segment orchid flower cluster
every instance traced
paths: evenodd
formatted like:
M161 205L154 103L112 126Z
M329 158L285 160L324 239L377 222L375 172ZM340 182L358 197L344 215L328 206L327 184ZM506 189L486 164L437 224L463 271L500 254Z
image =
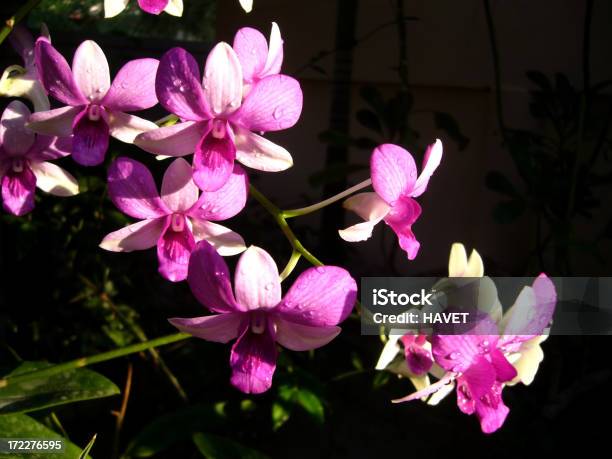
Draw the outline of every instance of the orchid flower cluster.
M469 334L458 335L402 333L393 329L375 367L380 370L387 370L409 379L417 391L393 402L398 403L420 399L434 406L455 389L459 409L466 414L476 414L483 432L488 433L494 432L502 426L510 410L503 402L502 391L505 386L520 383L528 385L532 382L543 358L543 353L540 345L547 337L545 330L551 322L556 303L556 290L551 280L542 272L531 285L523 288L512 307L504 314L493 282L487 282L483 288L478 319ZM484 267L480 255L474 250L468 259L464 246L458 243L452 246L449 262L449 277L483 277ZM430 384L430 376L438 380ZM404 355L396 359L399 353Z
M170 318L170 323L182 331L209 341L225 343L235 340L230 352L231 383L244 393L263 393L271 387L278 353L277 344L292 351L307 351L326 345L340 333L339 325L348 317L356 304L357 284L347 270L308 259L315 265L301 273L283 296L281 282L297 266L290 263L281 275L272 257L262 248L247 245L242 236L221 223L244 210L250 190L248 168L268 172L284 171L294 164L290 152L266 138L264 133L292 128L301 116L303 97L299 81L282 73L283 41L278 26L273 22L269 41L257 29L243 28L236 33L232 45L222 42L212 48L202 67L186 49L172 48L158 60L144 57L126 62L112 79L104 51L92 40L83 41L74 54L71 65L54 47L47 32L35 41L19 29L12 40L25 65L3 75L0 90L6 96L27 98L34 104L34 114L20 101L11 102L2 115L0 126L0 175L4 210L19 217L34 210L34 187L61 197L79 193L77 180L51 161L70 156L79 166L90 167L104 164L111 137L169 161L159 189L149 169L138 160L122 156L112 160L107 173L109 197L121 213L138 220L103 237L100 248L117 253L156 248L160 276L171 282L187 281L194 296L211 314L193 318ZM478 415L484 432L499 429L509 411L500 397L504 386L519 381L529 383L542 356L539 345L554 308L554 287L543 274L523 293L507 315L499 313L481 319L478 336L412 335L390 336L378 366L410 377L418 391L399 401L428 398L431 404L456 387L460 410ZM416 258L420 246L412 227L422 212L416 199L424 193L443 156L442 142L438 139L426 149L420 175L411 153L396 144L383 144L374 149L370 159L371 178L319 204L286 212L293 217L309 213L345 198L344 206L365 220L338 232L343 241L354 242L370 239L374 226L383 220L392 230L409 260ZM467 259L462 246L453 246L450 276L482 275L482 262L476 253ZM145 12L181 15L181 0L137 1ZM171 114L156 123L135 114L159 104ZM537 323L520 324L514 311L532 307L540 313ZM128 0L105 0L106 17L114 16L127 6ZM232 284L224 256L239 255ZM406 359L399 364L393 360L402 342ZM372 185L374 191L352 194ZM439 380L430 385L429 374ZM48 96L57 103L52 109Z

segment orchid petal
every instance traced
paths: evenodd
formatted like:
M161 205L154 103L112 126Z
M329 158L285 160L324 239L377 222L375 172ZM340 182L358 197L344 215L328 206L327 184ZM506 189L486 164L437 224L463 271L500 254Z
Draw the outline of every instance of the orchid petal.
M173 15L171 16L181 17L184 9L182 0L169 0L167 5L164 9L164 11L168 14Z
M192 217L193 234L196 241L205 240L213 246L221 256L230 256L239 254L246 250L246 246L243 238L237 233L221 225L204 220L200 220Z
M184 216L179 214L175 214L167 217L166 225L157 245L157 251L159 266L159 273L166 279L172 282L178 282L186 279L188 274L188 266L191 253L195 247L195 241L192 233L188 227ZM176 218L182 221L182 230L175 230Z
M239 2L241 6L246 13L250 13L252 10L253 4L253 0L239 0Z
M5 108L0 121L0 145L5 152L11 155L21 155L27 152L35 142L35 135L33 131L25 126L30 114L29 109L20 101L14 100Z
M33 161L29 164L36 178L36 186L42 190L51 194L64 197L73 196L79 193L79 188L77 180L69 173L57 165L45 161L41 162Z
M434 383L407 396L397 399L392 400L392 403L401 403L421 399L439 391L444 389L447 385L452 383L454 377L450 374L445 374L445 376L439 380Z
M103 99L111 84L110 79L110 72L107 59L104 53L97 43L91 40L85 40L77 49L74 55L72 69L75 81L82 95L90 102L98 102Z
M210 131L200 142L196 147L193 162L194 169L193 178L198 187L204 191L217 191L229 180L234 168L234 162L236 155L236 148L232 140L227 132L223 138L216 138Z
M259 135L253 133L248 130L236 125L234 126L236 153L236 159L244 165L253 169L269 172L276 172L285 170L289 168L293 165L293 160L289 152L284 148Z
M128 61L117 73L109 89L101 103L106 107L115 110L125 112L136 111L151 108L157 104L157 98L155 88L155 81L159 63L158 59L144 58Z
M221 42L214 47L208 56L206 62L204 72L203 84L205 96L213 115L218 116L231 114L240 107L242 99L242 70L240 62L235 52L227 43Z
M341 328L336 326L312 326L294 323L290 321L278 317L274 319L277 327L275 337L277 342L286 348L295 351L305 351L319 348L327 344L331 341L341 332Z
M478 401L476 404L476 414L480 422L481 430L485 433L492 433L499 429L503 424L509 412L509 408L506 406L501 398L501 393L502 387L500 384L496 384L493 389L500 393L496 397L498 403L492 404Z
M71 70L63 56L52 46L48 39L41 37L36 41L35 50L35 55L37 70L41 81L48 92L56 99L64 104L76 106L86 104L87 101L80 91L75 81Z
M160 218L143 220L125 227L119 230L112 232L105 236L99 246L103 249L115 252L129 252L148 249L156 245L164 229L166 219Z
M276 306L281 299L281 287L277 265L269 254L264 250L255 246L250 246L241 256L237 264L235 272L235 293L238 303L249 309L270 308Z
M36 111L42 111L49 110L50 106L47 94L42 84L38 78L36 71L30 72L18 65L15 65L7 67L0 78L0 96L9 97L21 97L29 99L32 103Z
M215 315L198 317L194 318L171 318L167 320L183 333L188 333L196 337L213 342L226 343L239 336L245 317L243 313L227 313Z
M234 169L227 182L219 190L212 192L202 192L198 201L189 212L189 215L202 220L222 221L232 217L239 213L245 206L248 197L249 187L247 174L239 165L235 164Z
M277 349L272 335L267 331L260 334L254 334L248 326L232 347L230 359L230 365L232 369L231 384L244 393L260 394L266 391L271 387L273 375L276 367Z
M74 120L77 115L82 111L82 107L65 106L60 108L33 113L29 118L27 126L34 131L38 133L53 136L66 137L72 135Z
M299 82L291 77L284 75L271 75L260 80L254 84L239 110L231 116L231 121L253 131L276 131L286 129L294 125L298 120L302 111L303 97Z
M171 156L184 156L195 152L196 147L206 133L207 129L207 123L199 122L187 121L170 126L163 127L146 132L136 137L134 143L145 151L158 155Z
M418 177L410 194L413 197L418 197L426 190L429 180L441 162L443 151L443 147L441 142L438 138L435 143L429 146L426 151L423 162L423 168L421 173Z
M152 122L134 115L127 114L119 111L112 111L108 113L109 123L109 132L111 136L125 143L134 143L136 137L143 133L157 129L157 125Z
M412 190L416 179L416 166L412 155L404 149L394 144L384 144L377 147L373 152L370 162L372 182L373 187L377 194L389 204L392 205L404 194L408 191Z
M167 5L169 0L138 0L138 3L141 9L149 14L158 15L162 12Z
M418 253L420 245L411 229L412 224L417 220L421 213L421 207L413 198L403 197L397 200L383 220L391 227L398 237L400 246L407 254L409 260L414 259Z
M12 171L2 177L1 186L1 191L4 210L16 216L22 216L32 211L35 205L34 196L36 181L36 177L25 163L22 171L18 173Z
M267 55L265 64L260 76L261 77L277 74L280 72L283 60L283 41L280 32L280 30L276 22L272 22L272 27L269 42Z
M237 304L232 291L229 270L225 262L212 245L205 241L200 241L191 255L189 263L188 278L188 283L193 294L200 303L212 311L222 313L240 311L246 309Z
M74 160L79 164L85 166L95 166L101 164L104 160L109 144L109 127L103 115L98 120L92 121L88 114L88 109L85 109L74 118L73 125L73 148L72 155ZM105 114L101 109L101 114Z
M245 27L238 30L234 38L232 46L240 62L244 81L251 83L260 75L265 65L268 53L268 45L265 37L258 30L249 27Z
M170 212L160 198L150 171L140 162L124 157L119 157L111 164L108 174L108 184L109 194L116 207L126 214L135 218L146 219L164 216Z
M129 0L104 0L104 18L111 18L116 16L122 12L127 6Z
M182 212L186 211L194 205L198 199L199 190L192 179L192 169L188 162L181 158L177 158L169 165L164 174L162 183L161 194L161 198L169 209L174 212Z
M300 324L314 326L331 326L340 323L349 315L353 308L356 300L357 290L356 282L345 269L334 266L320 266L315 268L310 268L300 274L279 305L277 311L282 318Z
M155 87L160 104L169 111L177 115L183 120L198 121L210 118L208 106L200 79L200 73L197 63L192 55L185 50L177 47L170 50L162 56L156 76Z
M34 145L30 149L27 154L29 159L39 161L43 161L52 160L68 156L72 150L72 137L67 137L61 138L39 134L36 137Z

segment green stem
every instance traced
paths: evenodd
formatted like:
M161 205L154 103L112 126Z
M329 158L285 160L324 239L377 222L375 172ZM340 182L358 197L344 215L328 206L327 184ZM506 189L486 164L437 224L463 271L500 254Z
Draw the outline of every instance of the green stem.
M308 261L315 266L321 266L324 264L313 255L302 245L289 226L283 214L283 211L275 205L264 195L252 185L249 185L250 194L270 213L291 245L293 249L301 254Z
M342 192L320 202L306 207L282 211L282 216L286 219L304 215L317 211L346 197L372 184L371 178L364 181Z
M47 377L93 364L110 360L179 341L187 339L193 336L185 333L176 333L169 335L163 336L146 342L134 344L102 353L87 357L80 358L67 362L42 369L0 379L0 388L41 378Z
M285 268L283 270L279 275L281 282L288 277L295 268L298 262L301 257L301 253L295 250L293 250L290 259L287 264Z
M4 27L0 31L0 43L1 45L18 23L34 8L39 4L41 0L28 0L13 16L6 20Z

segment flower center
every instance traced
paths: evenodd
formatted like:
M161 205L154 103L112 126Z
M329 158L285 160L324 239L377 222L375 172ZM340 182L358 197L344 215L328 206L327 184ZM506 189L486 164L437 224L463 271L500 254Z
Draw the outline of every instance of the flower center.
M256 334L261 334L265 332L266 326L266 316L265 312L261 311L254 311L251 315L251 321L250 325L251 327L251 331Z
M184 230L185 222L184 218L182 215L178 214L173 214L171 220L171 229L175 232L181 232Z
M95 105L93 104L88 107L88 112L87 114L90 121L98 121L100 118L101 114L101 110L99 105Z
M13 172L17 173L21 173L22 172L24 168L24 164L22 159L14 159L12 164L12 168Z
M219 139L223 139L226 135L226 121L217 119L213 121L213 123L211 133L213 137Z

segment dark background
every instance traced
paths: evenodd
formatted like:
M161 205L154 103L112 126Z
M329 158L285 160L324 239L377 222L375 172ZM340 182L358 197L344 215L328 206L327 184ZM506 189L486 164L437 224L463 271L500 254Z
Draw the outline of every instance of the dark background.
M55 46L70 60L80 41L93 38L104 48L113 72L128 59L159 56L173 46L184 46L201 62L215 40L231 41L237 28L250 24L268 35L271 21L277 21L286 42L283 72L298 77L304 92L304 112L295 128L269 136L292 152L296 166L281 175L249 172L252 182L283 209L313 203L365 178L371 146L387 141L402 144L420 160L425 146L439 136L444 142L445 156L421 201L424 213L413 228L423 247L414 262L407 261L389 230L379 226L370 242L349 245L337 238L337 229L357 221L335 205L327 211L290 222L304 244L324 262L346 266L356 278L367 275L444 275L451 242L458 241L481 252L489 275L610 276L610 122L612 118L610 32L612 4L604 0L520 1L380 0L295 1L255 0L253 13L246 15L235 1L186 1L184 18L143 16L131 0L129 10L114 19L103 20L100 1L44 0L26 21L33 31L46 21ZM413 390L409 382L372 370L383 345L377 337L360 337L358 320L348 319L343 332L331 345L311 353L281 352L273 388L263 396L248 397L229 386L229 346L191 340L159 349L166 367L178 380L189 400L185 402L159 362L144 353L94 366L122 388L129 363L133 365L133 385L124 424L117 437L112 410L119 410L120 396L68 405L54 410L73 442L83 446L96 431L99 435L92 456L110 459L116 437L121 452L149 425L173 416L160 435L174 442L155 457L200 457L190 439L191 432L211 432L275 457L377 457L418 454L505 457L563 454L575 448L602 447L610 429L611 346L608 337L550 337L544 344L545 359L533 385L505 388L504 398L511 411L503 428L489 437L481 433L476 419L458 412L453 394L436 408L419 403L391 405L390 400ZM68 157L59 163L78 177L83 194L66 200L38 193L36 209L27 217L0 216L0 365L8 372L19 360L60 362L174 332L166 317L200 315L203 311L184 284L167 283L158 274L154 250L124 254L107 253L96 247L104 235L128 222L105 196L105 171L112 158L123 153L148 164L159 179L165 166L135 147L112 141L105 167L81 168ZM248 242L266 248L283 267L291 248L269 215L251 198L244 212L227 223ZM6 41L0 49L1 68L21 62ZM18 9L18 1L1 4L2 18ZM155 120L166 115L158 106L142 115ZM49 423L49 412L38 412L34 417ZM226 416L219 416L214 406L224 402ZM308 267L302 259L296 273ZM287 397L300 391L308 396Z

